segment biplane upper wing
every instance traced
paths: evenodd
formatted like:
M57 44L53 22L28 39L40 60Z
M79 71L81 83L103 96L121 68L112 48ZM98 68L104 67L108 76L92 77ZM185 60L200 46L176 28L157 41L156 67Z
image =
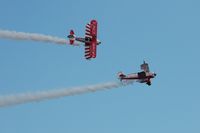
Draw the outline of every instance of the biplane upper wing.
M92 20L91 22L86 25L85 40L86 40L85 45L85 58L87 59L96 58L96 54L97 40L97 22L96 20Z

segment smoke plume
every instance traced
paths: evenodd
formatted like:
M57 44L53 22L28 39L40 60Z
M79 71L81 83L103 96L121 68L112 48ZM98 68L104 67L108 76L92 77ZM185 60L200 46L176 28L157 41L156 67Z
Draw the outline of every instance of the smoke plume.
M35 33L30 33L20 32L5 30L1 30L0 28L0 38L8 39L17 40L24 40L37 41L50 43L61 44L69 44L69 42L65 39L61 38L48 35L39 34Z
M59 89L44 91L40 91L32 93L31 92L27 93L16 94L4 96L0 96L0 107L2 107L6 106L19 104L31 102L35 102L45 100L58 98L66 96L69 96L81 94L90 92L94 92L96 91L109 89L113 88L117 88L129 84L123 84L119 82L108 82L110 83L105 83L94 85L87 86L83 87L77 87L71 88Z

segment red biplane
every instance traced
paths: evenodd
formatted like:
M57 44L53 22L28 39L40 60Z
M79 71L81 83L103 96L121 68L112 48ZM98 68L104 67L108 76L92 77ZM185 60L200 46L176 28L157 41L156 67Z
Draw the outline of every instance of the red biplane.
M118 73L118 77L120 80L121 81L136 81L141 83L145 83L150 86L151 84L151 79L155 77L156 75L156 73L152 72L150 72L148 64L144 61L143 65L142 63L141 66L141 70L143 71L136 73L134 73L126 75L121 72Z
M96 20L91 20L90 23L89 23L86 25L85 36L84 38L80 37L76 37L74 31L72 30L70 31L70 35L68 35L69 40L71 45L75 45L74 42L76 41L81 42L85 44L85 58L87 59L96 58L96 50L97 44L98 46L101 42L97 39L97 26L98 24Z

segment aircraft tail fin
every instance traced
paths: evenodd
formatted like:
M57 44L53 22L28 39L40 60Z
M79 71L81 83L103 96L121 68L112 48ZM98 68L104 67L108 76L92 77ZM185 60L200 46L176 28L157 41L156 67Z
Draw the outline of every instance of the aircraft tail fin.
M119 79L122 80L122 78L126 77L126 75L121 72L117 72L119 73L117 74Z
M75 40L75 36L76 38L74 31L72 30L70 30L70 35L69 33L68 38L69 40L71 45L73 45Z

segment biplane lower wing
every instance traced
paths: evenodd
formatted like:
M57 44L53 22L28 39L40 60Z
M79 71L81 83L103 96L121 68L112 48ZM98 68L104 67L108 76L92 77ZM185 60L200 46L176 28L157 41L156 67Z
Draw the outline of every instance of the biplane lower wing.
M85 58L87 59L96 58L96 44L91 42L92 43L85 43Z
M85 58L87 59L91 59L92 57L92 55L91 50L92 52L91 48L91 44L89 43L85 43Z
M96 58L97 40L97 22L96 20L92 20L91 22L86 25L85 36L85 41L86 39L85 46L85 58L87 59Z

